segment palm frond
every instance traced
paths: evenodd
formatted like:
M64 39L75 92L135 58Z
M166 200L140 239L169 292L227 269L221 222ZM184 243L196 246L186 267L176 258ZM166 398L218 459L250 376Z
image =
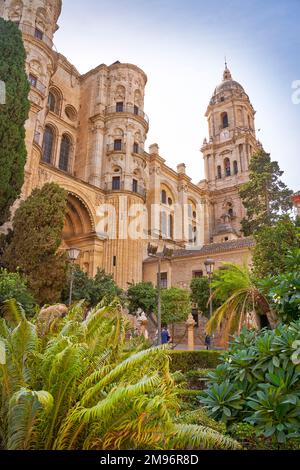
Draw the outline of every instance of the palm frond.
M216 431L206 427L194 425L179 425L174 425L174 430L167 441L167 449L175 450L180 449L205 449L240 450L241 446L237 441Z
M7 449L10 450L30 450L34 439L34 435L36 431L36 426L38 418L42 412L49 413L53 406L53 398L51 394L45 391L33 391L23 388L22 388L13 395L9 403Z

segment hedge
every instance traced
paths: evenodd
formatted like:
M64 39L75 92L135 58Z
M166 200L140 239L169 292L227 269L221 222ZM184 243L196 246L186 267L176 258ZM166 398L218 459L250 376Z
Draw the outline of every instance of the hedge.
M220 359L221 351L204 350L191 351L174 350L170 351L171 359L170 368L172 372L178 371L180 370L184 373L192 370L201 369L211 369L215 368L218 364Z

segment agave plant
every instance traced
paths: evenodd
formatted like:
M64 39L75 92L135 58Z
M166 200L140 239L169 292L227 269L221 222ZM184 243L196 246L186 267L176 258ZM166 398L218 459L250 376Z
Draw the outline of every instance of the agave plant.
M165 449L210 448L235 449L240 447L236 441L207 426L180 423L175 419L179 408L178 389L169 370L169 360L168 351L162 348L145 349L144 342L129 338L129 324L117 302L105 307L95 307L86 315L82 302L73 306L63 318L56 318L42 337L38 332L44 330L36 327L35 321L29 322L20 306L13 302L7 302L5 319L0 320L0 339L5 346L6 360L0 367L0 408L1 444L4 449L14 450L133 449Z

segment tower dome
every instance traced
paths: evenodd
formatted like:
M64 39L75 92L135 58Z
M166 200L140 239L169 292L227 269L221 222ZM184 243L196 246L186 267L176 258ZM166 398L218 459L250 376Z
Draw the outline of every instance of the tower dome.
M225 64L225 69L223 73L223 81L215 88L210 104L216 104L221 96L226 97L233 94L236 95L244 95L246 94L244 89L241 84L236 81L232 79L232 76L230 70L229 71L226 61Z

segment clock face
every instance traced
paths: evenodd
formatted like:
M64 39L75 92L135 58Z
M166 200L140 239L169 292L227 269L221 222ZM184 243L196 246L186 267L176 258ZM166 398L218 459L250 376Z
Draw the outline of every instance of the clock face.
M223 130L220 135L220 140L223 141L228 140L230 137L229 131L227 130Z

